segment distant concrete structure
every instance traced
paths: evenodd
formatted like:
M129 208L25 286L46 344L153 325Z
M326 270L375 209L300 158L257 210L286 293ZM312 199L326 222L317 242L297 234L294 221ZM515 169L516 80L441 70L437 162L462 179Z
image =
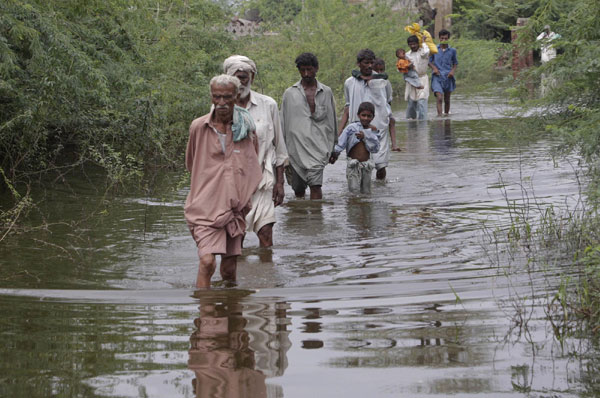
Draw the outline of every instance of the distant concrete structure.
M226 31L236 36L245 36L257 34L258 23L254 21L249 20L236 17L233 17L230 22L226 28Z
M262 18L260 17L260 13L258 8L253 8L246 10L244 13L244 18L251 21L258 23L262 22Z
M440 30L445 29L451 31L451 19L448 15L452 14L453 0L429 0L431 7L437 10L435 17L435 24L434 37L437 38Z

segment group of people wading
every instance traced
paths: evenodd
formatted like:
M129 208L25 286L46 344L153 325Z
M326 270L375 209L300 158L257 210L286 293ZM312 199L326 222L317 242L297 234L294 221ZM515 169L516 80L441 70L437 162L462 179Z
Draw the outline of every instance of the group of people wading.
M308 187L311 199L322 199L323 170L328 163L335 163L341 151L345 150L348 158L346 174L349 190L353 192L369 193L371 188L371 171L375 167L377 180L384 180L391 151L397 150L391 107L392 89L384 71L385 65L370 49L364 49L357 53L357 68L344 83L345 105L339 126L337 122L334 97L330 88L317 80L318 60L313 53L303 53L294 60L301 79L284 92L280 110L275 100L250 89L258 70L255 63L246 56L234 55L223 61L223 74L210 79L211 112L191 122L185 159L186 167L191 174L190 190L184 208L186 222L197 245L200 262L196 283L197 288L207 288L216 269L216 254L221 255L220 274L224 281L235 282L237 262L247 230L256 232L261 247L273 246L272 231L275 221L275 207L284 202L284 173L297 198L303 198ZM407 85L406 97L409 104L407 118L425 118L429 84L427 77L421 78L422 62L431 63L434 74L439 74L442 69L422 46L410 36L407 43L412 50L406 53L421 81L428 81L419 88ZM446 114L449 110L449 95L442 91L441 98L446 99ZM449 77L453 82L455 64Z

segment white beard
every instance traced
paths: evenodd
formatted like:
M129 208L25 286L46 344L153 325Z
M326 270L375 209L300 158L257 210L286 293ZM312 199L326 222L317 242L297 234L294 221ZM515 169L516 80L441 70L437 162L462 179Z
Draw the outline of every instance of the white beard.
M247 98L250 94L251 88L251 84L249 81L248 85L240 87L239 97L242 99L243 99Z

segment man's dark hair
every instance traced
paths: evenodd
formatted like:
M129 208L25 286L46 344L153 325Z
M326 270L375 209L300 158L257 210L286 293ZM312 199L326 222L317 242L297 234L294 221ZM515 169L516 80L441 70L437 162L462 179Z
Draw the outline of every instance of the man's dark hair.
M302 66L312 66L316 68L318 68L318 60L316 56L312 53L308 52L306 52L301 54L295 59L296 67L298 68Z
M439 37L441 37L443 35L447 35L449 38L451 35L452 34L448 31L449 30L443 29L439 31L438 36Z
M381 65L385 70L385 61L381 58L376 58L373 64L374 67L378 65Z
M374 117L375 113L375 109L374 105L370 102L363 102L359 105L358 109L357 114L359 114L363 111L370 111L373 115Z
M371 50L367 48L368 49L363 49L358 52L357 57L357 63L359 63L364 60L375 60L376 58L375 53Z
M419 41L418 37L414 35L412 35L407 38L407 44L411 44L409 43L414 42L418 43Z

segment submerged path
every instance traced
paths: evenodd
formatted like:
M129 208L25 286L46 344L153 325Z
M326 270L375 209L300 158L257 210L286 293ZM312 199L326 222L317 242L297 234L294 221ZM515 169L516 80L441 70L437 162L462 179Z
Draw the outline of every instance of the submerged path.
M401 152L392 154L386 183L374 183L372 196L353 196L347 193L344 158L326 168L323 201L297 200L286 185L286 203L278 209L273 251L260 250L255 236L249 236L239 265L239 288L193 293L192 285L197 265L196 253L183 221L181 207L187 191L166 202L160 198L128 197L107 205L102 221L64 230L62 235L38 237L38 245L25 236L2 249L2 267L17 264L43 283L25 275L8 278L0 286L0 332L8 345L3 350L0 395L19 397L40 390L42 396L107 396L190 397L194 396L345 397L515 396L576 396L587 387L578 382L586 373L559 353L538 308L528 305L546 281L541 274L506 276L492 259L504 257L490 246L485 232L510 226L509 202L518 206L534 196L537 205L564 206L577 200L578 188L569 162L554 162L549 155L550 142L545 139L523 142L505 135L511 120L503 117L501 101L494 97L465 98L455 95L451 118L397 123ZM65 200L76 187L71 186L46 203L77 214L81 200ZM514 311L521 309L532 317L525 330L515 326ZM77 192L96 207L104 203L85 187ZM46 259L43 264L35 263L32 249ZM518 330L529 336L518 340Z

